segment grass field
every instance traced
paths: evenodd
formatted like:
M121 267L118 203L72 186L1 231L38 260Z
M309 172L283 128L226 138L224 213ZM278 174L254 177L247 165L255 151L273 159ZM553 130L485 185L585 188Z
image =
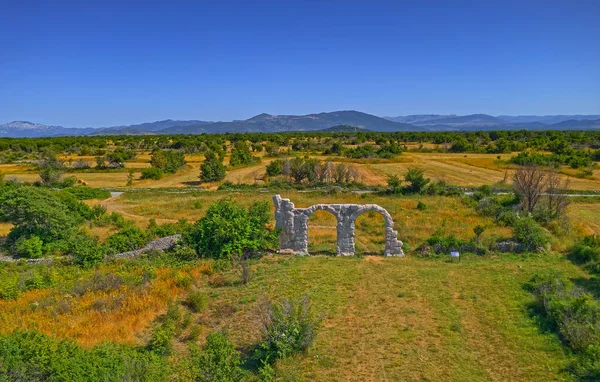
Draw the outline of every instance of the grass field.
M49 297L61 292L64 288L26 292L17 301L0 301L0 330L4 332L17 328L31 327L61 337L70 337L87 346L107 339L127 343L140 343L147 335L152 319L165 310L168 299L184 297L186 292L172 283L178 272L194 275L194 288L205 291L210 297L208 309L193 316L193 322L201 327L203 337L211 331L225 328L238 348L249 349L260 339L257 310L262 298L293 298L310 295L316 310L322 314L322 326L316 342L307 355L280 362L276 367L287 380L354 381L375 380L513 381L570 380L565 370L570 360L555 335L541 332L527 308L533 297L521 287L536 272L552 267L574 277L586 277L581 270L559 255L536 256L468 257L457 263L410 258L360 257L356 258L269 256L252 263L255 278L246 286L227 285L213 288L207 284L208 277L198 273L198 268L158 271L158 278L144 289L125 287L109 292L92 292L68 298L68 305L58 312L56 307L44 305ZM112 295L121 298L122 309L103 312L95 307ZM111 272L139 272L139 266L120 262L102 269ZM231 283L239 277L233 270L222 274ZM89 273L79 275L80 282L93 276ZM176 344L175 348L183 352L186 346Z
M221 267L216 262L200 260L182 265L141 260L108 261L95 268L87 269L57 261L53 266L0 263L0 282L16 275L30 276L36 272L52 272L53 286L25 291L16 299L0 299L0 334L19 329L34 329L61 338L71 338L86 348L107 341L133 345L146 345L154 325L172 301L182 302L190 292L203 291L209 298L207 309L194 313L180 304L191 324L173 339L174 351L169 360L176 363L188 355L189 331L199 327L198 345L214 330L226 329L237 349L247 356L260 339L259 307L264 299L309 297L323 321L315 343L308 353L276 362L278 381L525 381L574 380L568 369L575 356L569 353L555 333L543 330L532 312L533 297L523 285L539 272L554 270L583 283L591 278L583 268L569 261L565 255L580 235L600 234L600 198L575 197L567 212L572 227L550 226L553 236L550 252L543 254L463 256L460 262L450 262L447 257L421 258L416 249L436 233L468 240L474 238L474 226L486 227L481 239L484 246L512 235L512 229L478 214L470 203L458 197L416 195L392 196L348 192L284 191L280 194L302 208L321 203L379 204L392 215L399 238L405 243L406 258L384 258L384 219L377 213L365 213L356 220L356 257L335 257L336 219L327 211L318 211L309 218L309 251L313 256L268 255L249 261L254 277L247 285L240 285L239 266ZM247 207L256 201L271 201L273 190L215 191L217 183L200 184L198 177L202 156L190 156L184 168L157 181L136 179L132 188L126 188L127 171L70 173L93 187L120 188L123 195L85 203L102 205L145 228L153 218L160 224L185 219L193 222L202 217L213 202L227 198ZM493 185L511 179L511 172L496 155L419 153L407 152L393 160L364 160L336 159L357 166L364 184L385 185L389 174L403 176L410 167L423 168L427 177L460 186ZM234 183L252 183L263 174L271 158L263 158L259 164L229 170L225 179ZM39 176L27 166L0 165L5 177L33 181ZM590 179L570 177L572 189L600 190L597 169ZM143 153L125 167L140 169L149 166L150 155ZM102 239L117 231L114 227L88 227L92 234ZM1 223L0 236L5 236L12 226ZM427 207L417 209L419 201ZM208 263L215 272L206 271Z
M317 155L316 157L322 160L351 163L359 170L360 181L368 185L385 185L389 175L398 175L402 178L409 168L418 168L425 171L425 175L433 180L442 180L452 185L470 187L500 183L504 181L511 182L513 167L503 164L507 159L516 154L468 154L407 152L392 160L354 160ZM135 171L133 188L196 187L215 189L218 183L201 183L199 179L200 167L203 158L200 154L186 157L188 164L175 174L165 175L160 181L146 180L139 180L141 172ZM127 182L127 172L75 172L69 173L93 187L109 187L118 188L125 187ZM267 164L274 159L262 156L261 162L250 166L230 169L227 173L225 180L235 183L254 183L265 174ZM579 178L574 175L578 172L565 166L559 171L570 180L572 190L600 190L600 170L596 169L591 177ZM8 164L1 164L0 171L8 177L13 177L25 181L33 181L38 179L36 173L27 166ZM126 162L125 167L139 169L149 166L150 157L149 153L142 153L133 161ZM224 162L228 165L228 155ZM499 156L502 162L497 161Z

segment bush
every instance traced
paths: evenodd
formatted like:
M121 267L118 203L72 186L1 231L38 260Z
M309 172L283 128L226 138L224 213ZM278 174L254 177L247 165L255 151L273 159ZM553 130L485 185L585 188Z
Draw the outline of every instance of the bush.
M297 353L304 352L311 346L316 336L320 321L314 316L308 296L296 301L285 300L281 303L273 303L266 301L264 305L261 319L262 323L262 327L265 337L264 341L260 344L260 358L265 362L273 362L277 359L287 357Z
M423 211L427 209L426 203L425 205L422 201L418 201L417 207L416 208L421 211Z
M77 235L69 244L70 248L68 253L72 256L75 263L83 267L90 267L95 265L103 260L105 255L105 249L99 244L97 239L93 237L82 235Z
M575 244L572 250L571 254L574 259L582 263L595 262L600 260L600 239L594 235L588 236L583 239Z
M405 182L409 183L405 188L406 193L420 193L424 190L426 186L430 181L430 179L424 177L424 171L416 168L410 168L405 176Z
M150 161L152 168L161 169L161 175L162 177L162 172L171 174L176 172L180 168L186 164L184 152L180 151L172 150L157 150L152 151L152 156ZM142 179L148 179L143 177L143 171L142 174ZM148 178L151 179L157 179L155 178Z
M239 352L236 351L235 347L228 339L226 334L221 332L215 332L208 335L206 342L201 353L194 347L191 348L192 352L192 357L197 368L197 380L204 382L234 382L241 381L244 375L243 371L240 366L241 362Z
M247 209L228 200L220 200L209 207L205 216L198 220L192 229L184 235L185 242L197 251L200 256L221 259L231 259L232 255L242 255L246 252L253 252L272 248L277 243L277 232L268 226L270 218L270 205L266 202L255 202Z
M28 237L33 236L39 237L44 243L48 243L64 239L69 239L80 224L85 220L81 213L87 214L91 210L72 195L41 187L16 186L14 187L5 187L0 190L0 218L13 224L10 234L9 239L15 241L22 236Z
M198 313L203 311L207 307L208 303L208 298L205 292L199 291L190 293L190 294L186 300L186 304L193 312Z
M124 346L107 343L88 349L81 347L72 340L59 340L34 331L18 331L10 334L0 334L0 379L8 381L140 381L153 381L166 380L168 368L165 359L129 346Z
M164 171L159 168L155 167L148 167L150 168L145 168L142 170L141 179L145 179L160 180L163 176L163 172Z
M600 304L588 293L576 286L569 280L556 273L544 275L536 275L527 286L536 296L539 307L550 321L568 346L577 353L583 354L584 359L591 356L597 376L599 369L597 347L600 342Z
M550 238L547 232L531 217L521 217L516 220L513 225L513 239L524 247L525 250L534 251L539 251L544 249L550 241Z
M113 254L126 252L138 249L144 246L147 241L147 236L145 232L136 226L132 226L124 229L108 237L105 244L109 251Z
M22 257L28 258L32 258L36 259L42 257L42 253L43 241L37 236L33 235L29 237L23 236L18 238L15 244L15 248L18 255Z
M226 169L222 162L222 160L216 156L214 152L210 151L205 154L205 159L202 163L200 169L200 180L207 182L220 181L224 179L226 174Z
M111 195L109 191L96 188L93 188L85 186L78 186L76 187L71 187L65 188L61 191L74 195L78 200L106 199Z

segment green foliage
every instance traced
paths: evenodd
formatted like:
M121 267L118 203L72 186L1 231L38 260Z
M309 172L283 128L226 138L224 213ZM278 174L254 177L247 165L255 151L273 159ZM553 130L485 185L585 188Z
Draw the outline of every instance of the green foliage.
M535 251L543 250L547 246L550 241L549 235L532 217L520 217L513 223L513 239L523 246L524 250Z
M73 257L73 261L80 266L87 268L96 265L104 259L106 251L104 247L99 244L97 238L84 235L78 235L69 242L69 254Z
M536 275L527 286L536 295L538 307L550 322L555 330L559 333L565 344L578 354L578 359L575 363L573 369L578 376L590 380L597 380L600 376L600 354L598 346L600 342L600 305L591 294L576 286L569 280L556 273L552 273L544 275Z
M427 209L427 208L426 204L421 201L418 201L417 208L418 210L423 211Z
M124 147L116 147L113 151L106 153L105 157L97 161L97 168L105 168L104 162L107 161L111 167L119 168L124 166L124 161L135 159L136 155L135 151L123 148Z
M405 192L410 193L419 193L423 192L426 186L430 181L430 179L424 177L424 171L416 168L410 168L405 176L405 182L408 183L405 187Z
M73 195L79 200L103 199L107 199L111 195L109 191L97 188L93 188L85 186L78 186L76 187L70 187L62 189L62 191Z
M389 175L388 177L387 184L393 194L401 194L402 192L402 180L396 175Z
M583 239L575 244L571 252L572 257L577 261L585 263L599 261L600 259L600 238L594 235L588 236Z
M34 331L20 331L9 334L0 334L0 380L13 381L120 381L128 380L143 381L166 381L168 369L165 359L150 353L138 350L132 347L118 345L107 343L88 349L83 348L71 340L59 340Z
M272 160L266 167L266 174L269 176L277 176L282 174L282 161L278 160Z
M72 236L77 227L84 222L83 214L87 214L91 211L89 207L78 201L71 194L63 193L46 188L22 186L16 187L5 187L0 190L0 218L13 224L9 237L10 240L15 241L21 237L38 236L45 244L58 240L67 239Z
M213 332L207 336L206 342L201 352L195 347L191 347L192 356L194 364L197 370L197 380L204 382L237 382L243 379L244 373L240 366L241 362L239 353L228 339L226 334L221 332Z
M196 291L189 294L188 298L186 300L186 304L193 312L198 313L203 311L207 307L208 303L208 296L204 292L200 291Z
M200 256L220 259L224 258L231 259L232 255L241 255L247 252L254 252L272 248L277 242L277 232L268 226L270 218L270 207L268 202L254 202L248 210L228 200L223 199L211 205L208 209L205 216L198 220L192 229L184 235L184 240L197 251Z
M251 152L247 144L244 141L240 140L234 143L231 151L230 166L234 167L238 166L247 165L252 163L258 160L258 158L253 157Z
M46 150L46 151L42 153L41 158L39 163L40 173L40 177L43 184L50 185L58 185L61 181L62 175L64 171L64 165L62 161L58 158L54 152L50 150Z
M42 252L43 242L38 236L32 235L28 237L22 236L17 239L15 243L15 248L18 255L22 257L29 258L34 258L34 259L42 257Z
M145 179L160 180L163 176L163 170L159 168L155 167L151 167L149 168L144 168L142 171L141 175L141 179Z
M220 181L224 179L226 174L226 170L223 164L221 159L216 156L214 152L210 151L205 154L205 159L202 163L200 169L200 180L207 182Z
M285 300L280 303L273 303L265 301L262 314L262 326L265 337L264 341L260 344L258 357L265 362L274 362L276 359L285 358L295 354L307 351L312 344L317 334L318 328L320 324L320 320L315 317L308 296L295 301L289 300Z
M175 150L164 150L156 149L152 151L152 155L150 163L153 168L160 169L162 172L170 174L174 173L180 168L184 166L186 162L184 152ZM142 179L148 179L143 177L143 172L142 175ZM157 179L155 178L148 178L151 179Z
M110 253L115 254L135 250L144 246L148 240L148 236L146 232L135 226L127 227L112 235L107 238L105 244Z

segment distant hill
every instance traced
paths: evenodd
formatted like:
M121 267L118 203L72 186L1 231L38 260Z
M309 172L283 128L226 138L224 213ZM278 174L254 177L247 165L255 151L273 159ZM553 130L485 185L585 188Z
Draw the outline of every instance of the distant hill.
M161 133L176 134L188 134L238 132L274 132L297 131L312 131L325 129L340 125L347 125L377 131L408 131L421 130L413 125L395 122L372 115L356 111L337 111L326 113L312 114L300 116L290 115L272 115L264 113L246 120L187 126L169 128L161 131Z
M456 117L456 115L449 115L427 114L423 114L419 115L412 115L393 117L383 117L390 120L396 122L411 124L417 125L420 124L436 124L437 120L447 118Z
M332 133L336 133L357 132L370 132L371 130L366 129L353 126L345 125L340 125L336 126L333 126L329 128L318 130L317 131L319 132Z
M536 122L548 125L549 124L555 124L571 120L595 120L600 119L600 115L556 115L538 116L534 115L520 116L511 116L501 115L496 117L510 123L532 123Z
M0 125L0 137L21 138L21 137L30 138L48 136L77 135L85 135L94 131L94 129L86 128L81 129L75 128L67 128L60 126L50 126L42 124L25 121L14 121Z
M0 125L0 137L37 137L95 135L121 135L226 133L261 132L322 131L334 132L355 131L381 131L385 132L406 131L473 131L496 130L571 130L600 129L600 115L590 115L522 116L500 116L496 117L484 114L454 115L424 114L382 118L377 116L357 111L349 110L303 115L272 115L264 113L245 120L237 120L226 122L211 122L199 120L164 120L133 125L98 128L67 128L60 126L52 126L24 121L15 121Z

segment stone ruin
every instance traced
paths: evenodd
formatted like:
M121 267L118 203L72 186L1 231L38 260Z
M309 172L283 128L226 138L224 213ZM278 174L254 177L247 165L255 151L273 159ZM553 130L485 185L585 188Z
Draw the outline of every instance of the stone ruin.
M355 254L355 220L363 213L373 211L382 215L385 220L385 256L404 256L402 248L403 243L397 239L397 232L393 228L394 223L390 214L383 208L375 204L360 205L356 204L319 204L304 208L295 208L294 204L288 199L282 199L280 195L274 195L276 227L281 229L279 238L280 244L280 253L288 253L308 255L308 219L316 210L324 210L333 214L337 220L337 255L351 256Z

